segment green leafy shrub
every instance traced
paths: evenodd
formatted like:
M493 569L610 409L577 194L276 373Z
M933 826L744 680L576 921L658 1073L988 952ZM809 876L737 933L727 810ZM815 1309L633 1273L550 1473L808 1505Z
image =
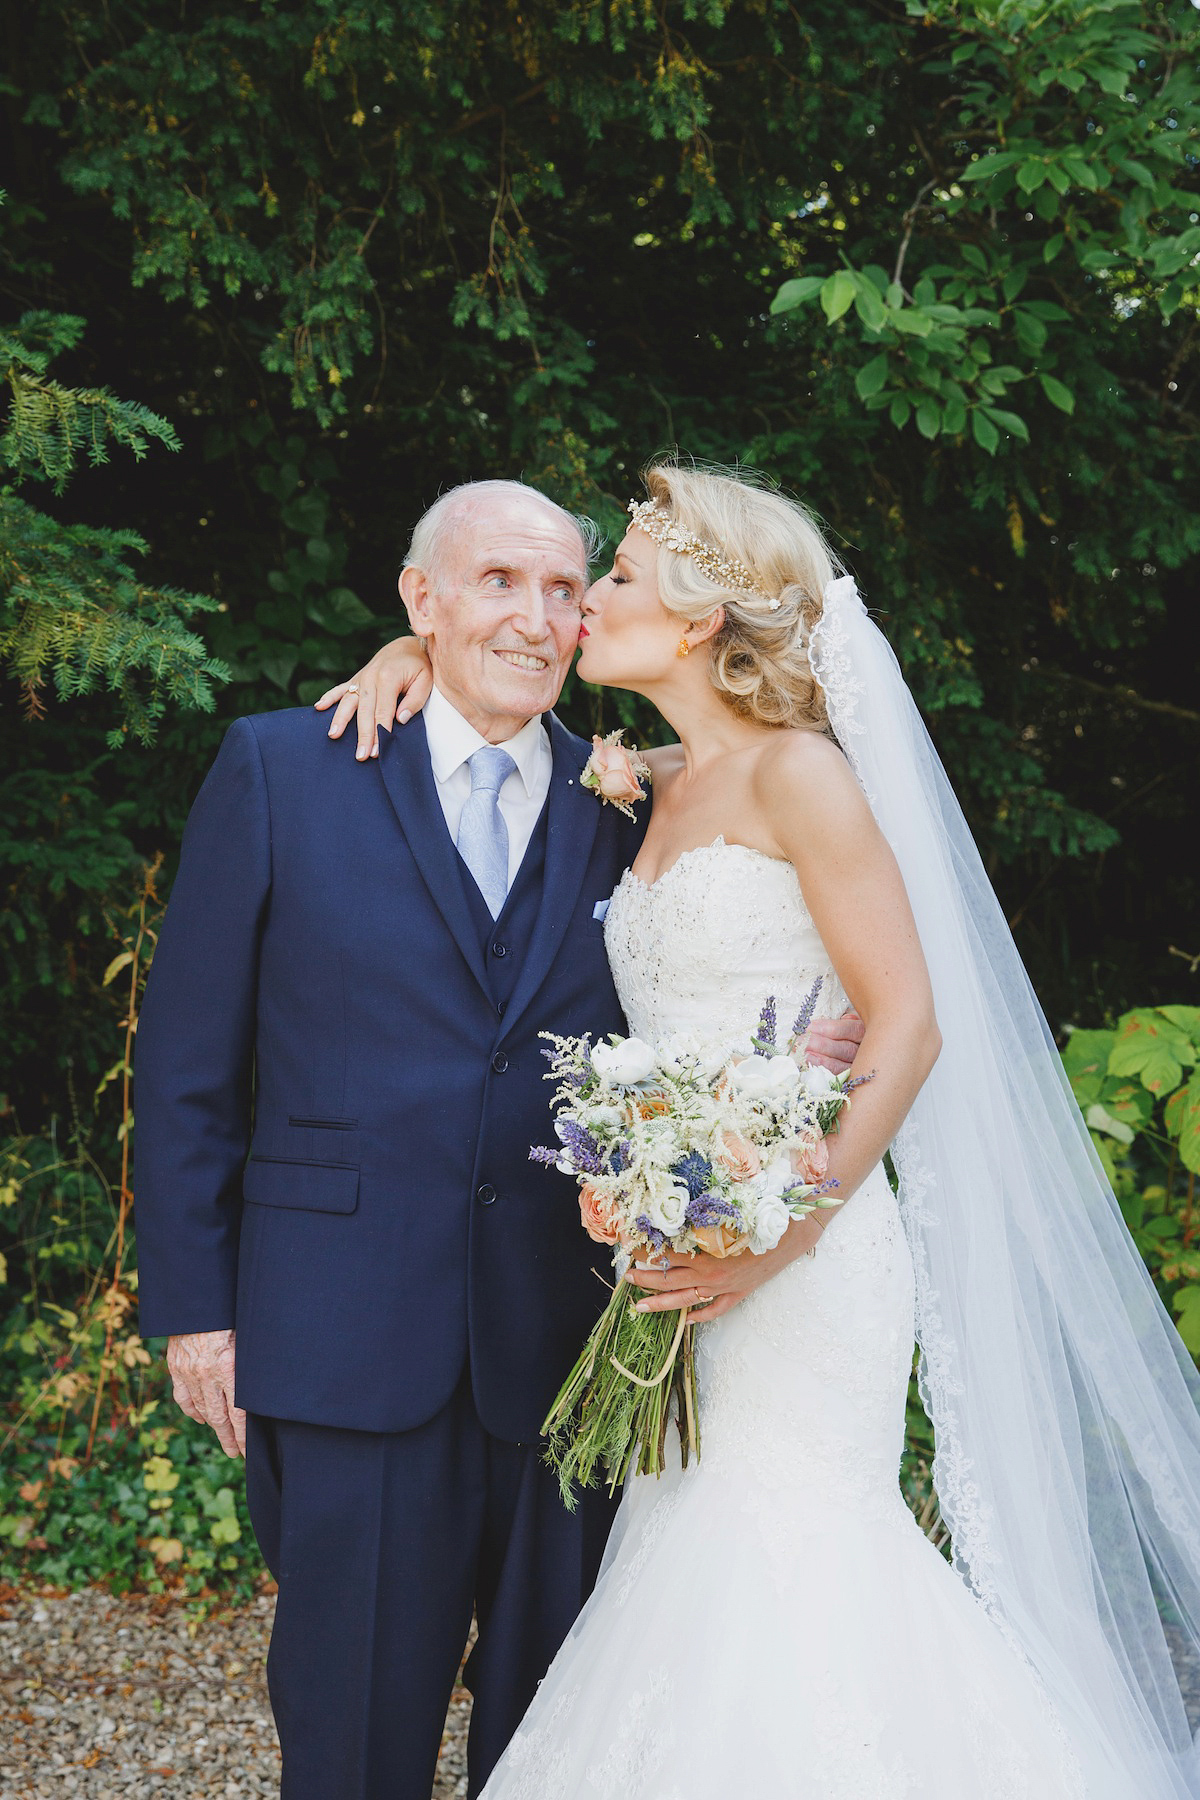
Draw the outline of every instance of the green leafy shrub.
M1200 1355L1200 1223L1196 1208L1196 1180L1200 1160L1200 1006L1170 1005L1130 1010L1109 1030L1076 1030L1070 1036L1062 1059L1131 1233L1177 1323L1182 1338L1193 1355Z

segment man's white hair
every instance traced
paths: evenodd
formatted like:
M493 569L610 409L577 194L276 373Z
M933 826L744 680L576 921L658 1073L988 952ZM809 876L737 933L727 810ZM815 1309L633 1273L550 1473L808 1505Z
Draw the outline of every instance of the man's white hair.
M420 568L435 589L442 585L447 575L449 543L453 533L491 499L503 496L533 498L553 510L579 533L586 571L598 555L604 536L590 518L571 513L528 484L513 480L489 479L457 485L441 495L416 523L406 555L405 565Z

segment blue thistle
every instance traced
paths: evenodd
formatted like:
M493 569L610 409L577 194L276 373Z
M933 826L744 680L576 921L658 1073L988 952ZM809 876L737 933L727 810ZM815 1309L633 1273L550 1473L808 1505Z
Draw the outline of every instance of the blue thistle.
M820 991L823 985L824 977L818 977L805 999L792 1028L792 1036L799 1039L808 1031L811 1025Z
M698 1151L692 1151L671 1166L670 1173L687 1187L690 1201L696 1201L705 1191L713 1173L712 1164Z
M632 1159L632 1146L628 1140L622 1140L610 1154L609 1163L611 1174L620 1175L630 1166Z

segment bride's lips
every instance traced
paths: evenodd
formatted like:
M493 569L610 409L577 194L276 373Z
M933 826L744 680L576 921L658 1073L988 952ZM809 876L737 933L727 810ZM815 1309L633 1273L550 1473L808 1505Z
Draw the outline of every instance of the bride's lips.
M581 623L580 630L580 642L589 637L590 635L585 624Z

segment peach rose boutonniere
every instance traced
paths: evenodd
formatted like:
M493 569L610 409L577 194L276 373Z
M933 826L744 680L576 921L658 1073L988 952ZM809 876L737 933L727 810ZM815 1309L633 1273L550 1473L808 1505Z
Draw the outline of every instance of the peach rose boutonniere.
M636 748L622 744L623 731L622 727L603 737L593 736L593 749L580 778L582 785L594 791L602 801L614 805L630 818L634 818L633 804L645 798L645 790L641 783L651 778L651 770Z

